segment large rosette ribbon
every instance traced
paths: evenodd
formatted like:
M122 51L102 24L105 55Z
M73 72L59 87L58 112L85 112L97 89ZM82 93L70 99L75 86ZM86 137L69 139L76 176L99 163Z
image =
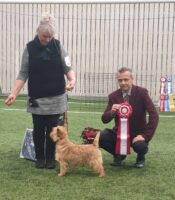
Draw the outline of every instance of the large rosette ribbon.
M132 113L132 109L131 105L125 102L125 103L120 104L120 108L117 110L117 114L119 117L119 122L117 132L117 138L116 147L115 151L116 155L125 155L130 154L130 132L128 119L131 115Z

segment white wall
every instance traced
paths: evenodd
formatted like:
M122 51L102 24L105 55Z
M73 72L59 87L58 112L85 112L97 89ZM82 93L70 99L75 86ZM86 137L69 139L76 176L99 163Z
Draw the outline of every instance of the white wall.
M19 70L22 54L25 44L35 36L35 31L42 13L48 11L54 14L56 18L57 30L57 36L71 57L72 64L77 76L77 85L72 94L77 95L104 96L116 88L114 73L120 66L127 66L133 69L135 76L135 83L145 87L148 89L153 99L159 99L160 79L160 75L172 75L174 82L175 78L175 69L174 65L175 61L175 3L170 2L140 3L136 2L132 3L118 3L38 3L0 3L0 20L1 24L0 51L0 87L3 93L9 93ZM26 88L20 93L26 93Z

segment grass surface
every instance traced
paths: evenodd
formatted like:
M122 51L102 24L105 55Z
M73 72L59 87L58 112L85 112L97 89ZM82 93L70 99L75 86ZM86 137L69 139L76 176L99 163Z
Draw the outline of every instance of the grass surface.
M2 98L0 101L0 200L71 200L157 200L174 200L175 198L175 137L175 113L160 113L160 121L155 136L151 142L149 148L149 152L146 158L146 165L144 169L137 169L133 167L136 155L133 151L124 162L122 167L113 167L109 165L112 159L111 155L102 150L106 177L100 178L89 169L84 167L71 168L65 177L57 177L58 168L53 170L41 170L34 168L34 162L19 158L19 154L22 143L24 133L26 128L32 128L31 115L25 111L26 101L18 101L11 107L5 106ZM100 118L101 107L94 106L91 110L86 104L82 105L75 102L69 104L68 121L69 119L69 139L77 143L81 143L80 134L84 127L89 126L102 129L106 127L112 127L113 123L106 125L102 124ZM97 113L86 113L83 111L92 111L96 108Z

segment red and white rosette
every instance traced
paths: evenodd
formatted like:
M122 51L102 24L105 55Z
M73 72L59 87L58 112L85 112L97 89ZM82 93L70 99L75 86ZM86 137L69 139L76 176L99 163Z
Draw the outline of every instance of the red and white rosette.
M160 94L165 94L166 92L166 78L162 76L160 79L161 85L160 90Z
M131 105L125 102L125 103L120 104L120 107L118 111L117 110L117 114L119 117L119 122L117 132L117 138L116 147L115 151L116 155L125 155L130 154L130 134L129 123L128 119L131 115L132 113L132 109Z

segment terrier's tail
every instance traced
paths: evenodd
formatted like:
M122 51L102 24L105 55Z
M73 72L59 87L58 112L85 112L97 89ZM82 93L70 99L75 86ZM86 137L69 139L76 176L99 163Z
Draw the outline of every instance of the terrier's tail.
M96 146L98 149L99 145L99 141L100 135L100 131L98 131L95 138L93 142L93 146Z

